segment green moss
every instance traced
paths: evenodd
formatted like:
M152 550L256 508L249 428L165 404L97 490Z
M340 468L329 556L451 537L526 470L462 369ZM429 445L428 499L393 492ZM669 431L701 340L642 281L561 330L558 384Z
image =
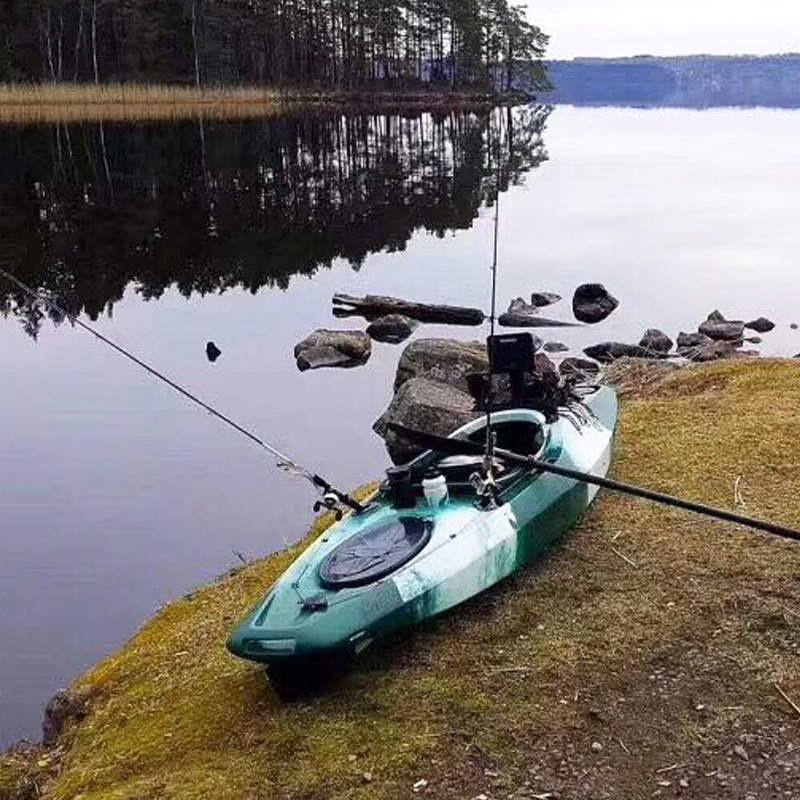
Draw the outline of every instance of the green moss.
M702 661L703 691L717 700L702 727L685 713L691 698L646 712L619 704L614 738L647 741L649 758L681 758L700 741L720 741L752 720L758 726L785 713L772 684L800 697L798 617L784 614L800 606L800 547L608 493L551 556L471 603L420 630L380 644L327 694L303 705L281 706L258 669L229 657L223 647L227 633L327 522L323 520L298 546L253 565L164 609L123 648L77 682L93 696L89 717L65 736L60 776L49 785L47 797L63 800L238 798L406 798L416 779L430 780L429 793L460 797L455 788L495 780L504 788L522 782L533 753L595 735L585 709L589 701L614 706L621 695L645 705L651 670L690 657ZM800 527L800 364L754 360L681 371L623 405L614 466L615 477L732 508L737 478L747 511ZM645 781L662 761L646 762L617 764L615 774Z

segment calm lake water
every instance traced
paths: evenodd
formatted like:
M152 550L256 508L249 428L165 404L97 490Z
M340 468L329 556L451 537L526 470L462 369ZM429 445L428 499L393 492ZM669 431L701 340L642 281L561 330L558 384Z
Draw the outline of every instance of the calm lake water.
M763 109L710 111L558 107L486 114L293 118L229 123L0 128L0 265L58 297L68 308L301 461L347 488L378 476L388 459L371 425L388 403L400 348L376 344L371 361L360 369L299 374L292 359L292 346L316 327L359 327L359 320L333 321L332 293L372 293L487 307L493 196L499 160L510 180L502 185L500 302L541 289L570 295L578 283L602 280L621 301L620 311L596 328L553 332L575 351L601 340L637 341L646 327L691 331L715 307L733 318L767 315L779 323L762 348L766 354L792 355L800 350L800 271L800 112ZM313 496L303 481L278 473L260 451L68 323L60 323L3 284L0 294L0 573L0 745L38 733L42 707L50 694L125 640L160 605L238 563L235 551L256 558L301 537L312 515ZM422 326L418 335L479 338L483 331ZM203 351L212 338L224 353L210 365ZM567 302L553 308L551 315L569 319Z

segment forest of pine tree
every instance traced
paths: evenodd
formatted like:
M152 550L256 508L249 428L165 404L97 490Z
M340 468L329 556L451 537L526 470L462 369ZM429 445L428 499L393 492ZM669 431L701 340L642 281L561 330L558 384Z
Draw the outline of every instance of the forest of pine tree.
M278 87L354 90L379 87L387 90L432 87L444 89L503 89L512 85L519 64L541 59L548 38L526 19L525 10L504 0L0 0L0 82L167 82L202 86L214 84L254 84Z

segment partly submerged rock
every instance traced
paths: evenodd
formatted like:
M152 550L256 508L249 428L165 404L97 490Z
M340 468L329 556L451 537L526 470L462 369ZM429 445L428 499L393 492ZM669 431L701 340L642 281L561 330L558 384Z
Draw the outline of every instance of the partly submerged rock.
M584 349L584 353L590 358L603 363L610 363L621 358L653 358L654 354L653 352L638 345L634 345L616 342L605 342Z
M371 340L367 334L359 331L338 331L321 329L311 334L295 347L294 353L298 368L303 371L329 367L347 368L363 365L369 360L371 353Z
M467 378L470 374L487 372L489 367L486 346L480 342L466 342L449 339L420 339L411 343L405 348L398 365L394 387L395 391L400 390L404 383L414 378L423 378L452 386L464 392L468 392Z
M208 342L206 346L206 352L207 358L209 362L214 363L222 356L222 352L217 346L214 342Z
M669 353L674 344L671 338L666 334L660 330L656 329L648 329L640 341L639 346L657 353Z
M568 358L561 362L559 369L560 373L563 377L573 377L584 378L595 377L600 371L600 366L597 362L580 358Z
M370 338L381 343L400 344L409 338L419 325L417 321L400 314L391 314L376 319L368 326L366 331Z
M699 333L703 334L716 341L737 341L743 338L745 327L745 323L740 321L724 321L708 320L699 326Z
M534 292L531 296L531 305L538 308L545 307L555 304L561 301L562 297L556 293L544 292Z
M559 342L546 342L543 347L544 351L548 353L555 353L568 352L570 348L566 344Z
M744 342L752 344L759 345L763 343L763 339L759 336L752 336L744 338Z
M763 334L772 331L777 326L774 322L764 317L760 317L745 324L745 327L758 333Z
M517 298L511 301L508 311L498 317L498 322L501 327L532 328L575 327L573 323L559 321L539 316L539 307L533 304L526 303L523 298Z
M688 333L680 332L677 338L677 347L681 350L687 348L696 347L710 343L714 340L704 334L700 333Z
M618 300L612 296L602 284L584 284L576 289L573 299L573 311L577 320L586 323L593 324L603 321L615 311L619 304Z
M422 378L415 377L404 382L384 413L373 425L373 430L384 439L389 455L395 464L406 463L422 451L388 429L388 422L438 435L446 436L476 417L474 400L470 395L453 386Z

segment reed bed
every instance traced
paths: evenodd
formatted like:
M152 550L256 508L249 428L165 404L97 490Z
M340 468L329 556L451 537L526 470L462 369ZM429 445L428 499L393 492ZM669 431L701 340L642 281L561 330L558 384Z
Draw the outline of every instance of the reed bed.
M272 89L253 87L209 87L200 89L182 86L123 84L0 84L0 123L76 122L81 121L126 121L192 118L200 116L214 118L234 118L260 116L274 112L284 104L286 96Z
M132 122L203 118L228 119L261 117L294 108L334 107L343 109L373 107L387 110L412 108L437 109L493 105L502 99L495 95L460 92L418 91L366 91L279 90L256 87L202 87L132 84L65 84L0 84L0 124L21 124L124 121Z

